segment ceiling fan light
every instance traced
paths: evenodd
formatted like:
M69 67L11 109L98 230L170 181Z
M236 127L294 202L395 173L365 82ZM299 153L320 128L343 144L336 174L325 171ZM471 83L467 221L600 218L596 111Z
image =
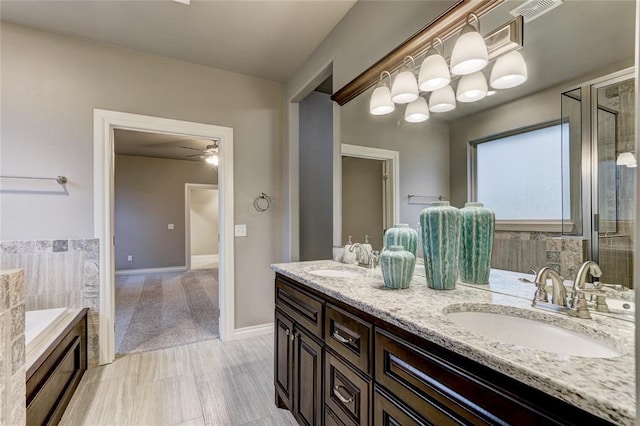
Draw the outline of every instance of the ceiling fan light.
M483 69L488 63L488 52L484 39L478 31L471 25L467 24L463 29L454 46L451 57L451 73L458 75L467 75Z
M414 75L409 69L405 67L399 73L396 77L392 85L391 94L391 100L397 104L406 104L415 101L419 96L418 84Z
M497 89L506 89L518 86L527 80L527 68L526 63L519 51L512 51L498 58L493 67L490 78L490 86Z
M434 91L446 86L450 83L450 75L448 66L443 56L436 52L427 56L423 61L420 69L419 78L419 89L422 91Z
M405 121L412 123L418 123L423 122L429 119L429 109L425 98L419 96L418 99L408 104L407 104L404 117Z
M451 86L448 85L444 87L433 92L432 93L429 100L429 110L432 112L445 112L453 110L456 106L456 102L455 95Z
M219 159L217 155L210 155L212 156L208 156L205 158L205 162L214 167L219 165Z
M389 89L386 84L375 88L371 96L370 103L370 114L375 115L384 115L393 112L395 108L395 104L391 99L391 93Z
M480 71L475 72L475 73L462 76L458 84L456 98L459 102L468 103L478 101L486 97L488 89L486 80L483 73Z

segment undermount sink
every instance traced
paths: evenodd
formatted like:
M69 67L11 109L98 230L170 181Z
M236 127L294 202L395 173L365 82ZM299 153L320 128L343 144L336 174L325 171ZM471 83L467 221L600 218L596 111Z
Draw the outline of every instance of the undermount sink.
M613 358L623 355L611 343L599 340L581 333L563 328L547 322L502 313L478 311L463 311L457 310L448 312L445 307L445 314L448 319L466 329L493 340L556 354L590 358ZM515 308L508 308L513 310L528 311Z
M363 271L347 269L317 269L315 270L308 271L309 273L320 277L331 278L354 278L363 276Z

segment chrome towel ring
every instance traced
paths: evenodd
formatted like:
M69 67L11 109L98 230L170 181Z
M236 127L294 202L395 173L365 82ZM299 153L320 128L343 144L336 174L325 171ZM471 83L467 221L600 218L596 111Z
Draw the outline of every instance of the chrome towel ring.
M270 197L264 193L260 193L258 197L254 200L254 208L259 212L264 212L268 210L271 206L272 202Z

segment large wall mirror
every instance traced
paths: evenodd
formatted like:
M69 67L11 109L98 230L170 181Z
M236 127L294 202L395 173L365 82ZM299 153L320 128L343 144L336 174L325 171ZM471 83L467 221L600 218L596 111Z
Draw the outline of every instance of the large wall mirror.
M446 112L431 112L428 120L418 124L405 121L405 105L396 105L395 110L387 115L371 115L370 101L374 86L343 103L341 110L341 143L399 152L398 189L399 202L398 221L416 227L420 211L432 201L442 198L461 208L467 200L484 202L495 210L499 224L495 242L494 267L525 272L549 264L570 280L582 259L593 258L600 262L605 275L602 281L631 286L632 280L635 174L633 164L620 162L621 154L634 152L635 138L633 123L635 114L633 68L635 41L635 3L628 1L565 1L543 13L529 12L522 20L524 38L519 52L526 62L527 80L511 89L489 89L495 92L476 102L456 102L456 109ZM503 1L479 18L482 36L517 18L512 14L524 1ZM368 207L358 208L358 203L351 203L348 210L334 212L334 226L340 227L342 222L369 215ZM443 40L444 57L450 58L457 34ZM494 65L493 59L482 72L488 80ZM382 235L383 228L360 231L369 235ZM415 58L415 76L425 56L421 54ZM392 82L398 74L397 63L390 69ZM454 93L461 80L456 77L451 83ZM347 236L343 231L341 240L333 244L344 244ZM336 94L352 92L349 85ZM353 235L355 241L362 241L365 235ZM431 93L420 92L428 103ZM351 87L359 85L355 79Z

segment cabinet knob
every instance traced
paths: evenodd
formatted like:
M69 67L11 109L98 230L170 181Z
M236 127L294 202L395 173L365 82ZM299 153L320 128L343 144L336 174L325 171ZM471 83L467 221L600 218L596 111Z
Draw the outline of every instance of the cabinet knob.
M287 329L285 331L286 336L289 336L290 335L290 331L291 330Z
M336 385L333 390L334 395L342 402L346 404L352 403L354 399L352 395L348 398L343 395L340 390L340 389L344 389L346 391L347 389L342 386L338 385Z
M290 340L293 341L295 340L296 336L294 333L291 333L290 336Z

